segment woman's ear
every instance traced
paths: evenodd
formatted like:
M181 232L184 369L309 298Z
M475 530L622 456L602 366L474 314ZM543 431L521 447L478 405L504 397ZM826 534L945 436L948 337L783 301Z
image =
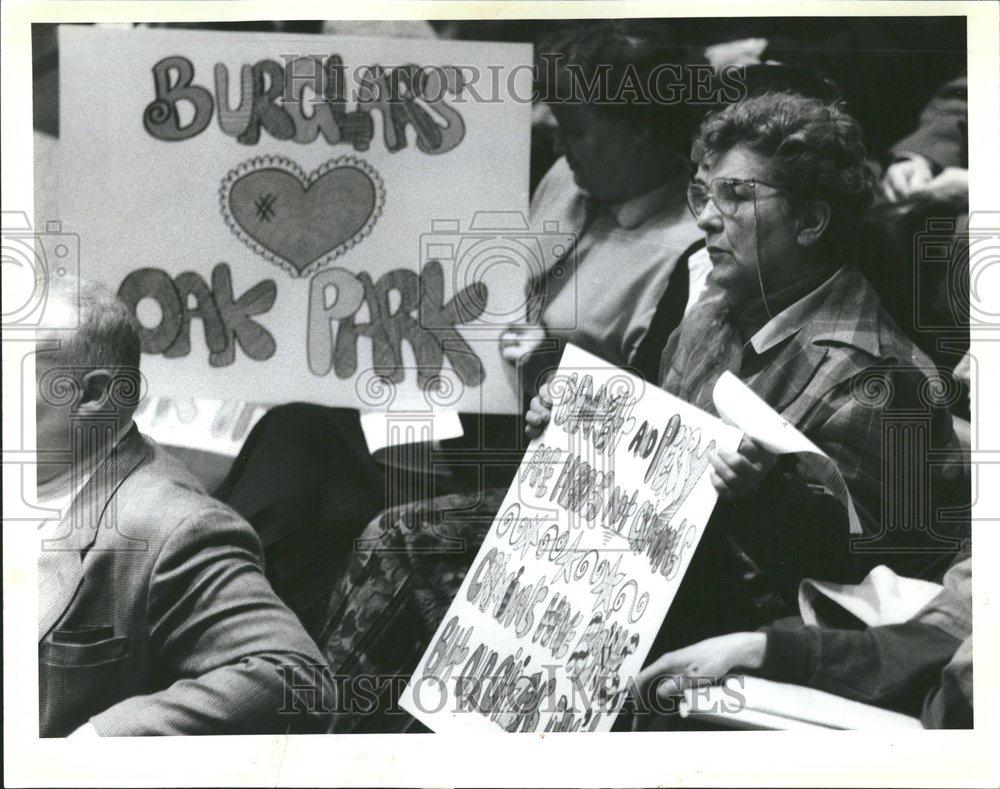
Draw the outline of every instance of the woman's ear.
M807 247L815 245L823 235L829 225L831 217L831 208L827 202L819 199L811 199L803 208L800 213L797 240L801 247Z

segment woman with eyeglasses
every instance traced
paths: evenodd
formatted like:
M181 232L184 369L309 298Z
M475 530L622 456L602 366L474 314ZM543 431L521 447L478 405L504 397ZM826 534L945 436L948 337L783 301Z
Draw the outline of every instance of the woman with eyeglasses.
M969 529L959 510L969 499L968 479L950 451L958 449L949 414L937 394L934 366L887 317L870 285L855 268L858 224L873 191L859 126L840 106L786 92L760 95L722 109L705 120L691 150L697 170L688 190L688 204L707 243L712 269L705 292L672 335L662 355L660 382L664 389L713 414L712 390L718 377L728 369L837 462L859 512L863 534L852 534L846 509L832 493L800 471L790 458L773 458L746 437L736 453L716 453L710 474L720 498L649 657L714 635L759 627L796 611L798 584L805 577L856 583L876 564L888 564L902 574L932 578L943 573ZM331 599L331 626L320 642L332 664L363 666L369 671L415 664L448 607L506 491L497 490L475 498L456 496L390 510L369 527L368 537L395 552L356 556L351 578ZM526 416L526 434L537 437L548 423L551 401L540 391ZM917 432L933 450L945 450L937 466L907 450ZM933 517L942 503L955 506L952 522ZM463 546L450 554L437 549L446 545Z
M948 519L937 515L941 506L966 507L971 493L946 404L950 388L930 361L887 316L869 282L856 270L859 221L871 201L874 179L867 167L860 126L838 105L789 93L770 93L729 106L705 119L691 151L697 169L688 189L688 204L704 235L713 266L705 293L669 340L662 356L661 387L713 414L712 390L722 371L730 371L836 461L854 500L863 534L851 534L845 507L815 480L801 474L789 458L775 459L746 437L737 452L713 456L711 478L721 498L673 604L652 654L739 627L758 626L796 611L798 584L805 577L856 583L875 565L886 564L902 574L931 578L942 575L969 529L958 509ZM529 435L535 435L547 421L549 404L543 394L535 399L527 416ZM926 450L944 450L947 462L929 465ZM923 453L910 451L917 432L926 443Z

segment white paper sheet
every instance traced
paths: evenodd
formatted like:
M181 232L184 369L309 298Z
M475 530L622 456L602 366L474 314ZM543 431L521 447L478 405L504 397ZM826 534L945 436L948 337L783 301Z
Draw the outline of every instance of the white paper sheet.
M453 411L434 411L416 414L373 412L361 415L360 421L369 451L372 455L386 447L425 442L430 443L459 437L464 433L458 413Z
M734 375L727 371L718 379L713 392L713 400L720 417L738 427L749 437L773 454L795 454L804 474L825 487L844 504L848 512L851 533L857 535L862 533L859 517L845 481L835 462L815 444L775 411Z
M855 701L812 688L762 679L757 677L734 675L727 678L722 685L686 691L679 711L683 717L693 715L722 725L745 729L792 730L823 728L830 730L919 730L923 727L918 719L893 711Z

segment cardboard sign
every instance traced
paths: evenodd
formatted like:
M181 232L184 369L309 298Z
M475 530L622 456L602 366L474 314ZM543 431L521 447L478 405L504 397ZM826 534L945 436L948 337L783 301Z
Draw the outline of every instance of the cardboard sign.
M60 128L57 204L64 230L81 237L81 274L113 286L143 323L143 367L153 395L276 402L300 400L372 410L403 408L517 411L514 377L500 358L497 341L504 325L521 319L531 262L502 254L508 265L492 265L488 252L500 236L527 234L530 103L530 46L462 42L155 30L110 30L64 26L60 31ZM489 75L502 74L490 93L469 90L471 74Z
M501 508L463 584L403 694L402 706L434 731L606 731L611 728L632 679L638 673L674 597L718 498L708 476L712 449L734 451L740 443L740 431L580 349L568 345L553 385L554 407L548 429L529 448Z

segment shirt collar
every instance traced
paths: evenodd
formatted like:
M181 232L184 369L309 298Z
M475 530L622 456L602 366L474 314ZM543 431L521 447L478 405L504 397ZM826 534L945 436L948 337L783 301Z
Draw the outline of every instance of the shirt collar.
M625 229L632 229L640 225L661 211L674 202L680 200L684 192L682 187L686 180L686 175L682 174L668 182L652 190L624 201L608 204L607 208L621 227Z
M799 331L816 313L818 309L843 278L845 269L841 268L815 289L773 317L751 337L750 343L757 354L762 354Z

